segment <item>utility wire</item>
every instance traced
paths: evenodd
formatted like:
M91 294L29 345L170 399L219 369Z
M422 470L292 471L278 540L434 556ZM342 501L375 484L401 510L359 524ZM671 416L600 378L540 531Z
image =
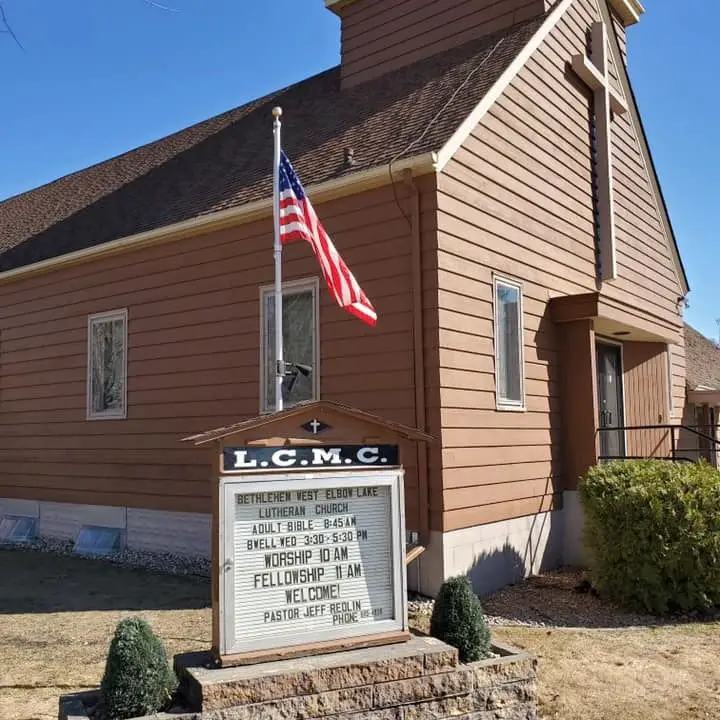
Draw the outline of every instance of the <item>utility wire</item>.
M429 122L421 134L411 142L391 159L388 166L390 179L393 190L395 202L409 226L412 222L400 204L397 192L396 184L393 177L392 167L395 162L409 151L416 145L421 142L433 126L453 102L458 95L467 85L470 81L487 63L492 57L503 42L505 38L500 38L487 54L468 74L448 99Z
M4 29L0 29L0 33L9 34L14 41L20 49L24 52L25 48L24 47L15 33L12 28L7 18L6 13L4 7L2 3L0 3L0 26L4 27Z

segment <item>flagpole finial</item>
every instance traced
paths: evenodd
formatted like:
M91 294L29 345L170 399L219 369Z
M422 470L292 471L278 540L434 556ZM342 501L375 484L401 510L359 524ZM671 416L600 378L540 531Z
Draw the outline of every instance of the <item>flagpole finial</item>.
M279 119L282 115L282 108L278 106L277 106L272 109L272 115L277 119Z

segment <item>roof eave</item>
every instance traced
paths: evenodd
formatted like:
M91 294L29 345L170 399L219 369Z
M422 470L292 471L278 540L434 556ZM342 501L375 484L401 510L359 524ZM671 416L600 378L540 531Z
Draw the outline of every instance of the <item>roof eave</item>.
M269 215L272 211L272 197L267 197L238 207L211 213L104 243L8 270L0 273L0 283L28 277L154 245L181 239L198 233L217 230L241 224ZM388 184L391 177L389 165L385 164L315 184L310 184L305 188L315 204L354 194ZM392 177L399 179L408 169L418 176L436 171L437 157L436 152L430 152L392 162Z
M610 4L616 12L626 27L635 24L639 21L645 10L641 3L637 0L609 0Z
M336 14L339 15L342 9L353 2L355 0L325 0L325 4L327 9Z
M687 393L687 399L690 404L699 405L707 404L715 407L720 406L720 390L695 390L689 389Z

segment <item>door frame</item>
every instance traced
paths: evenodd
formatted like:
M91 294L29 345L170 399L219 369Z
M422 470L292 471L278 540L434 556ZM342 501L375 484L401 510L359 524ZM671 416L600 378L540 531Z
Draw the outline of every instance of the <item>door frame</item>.
M620 397L622 409L622 430L623 443L626 456L628 453L628 441L627 437L626 404L625 381L624 375L625 373L624 350L623 343L619 341L595 334L595 361L597 365L597 345L607 345L619 348L620 362ZM597 367L596 365L595 378L595 385L597 404L596 403L595 421L598 425L599 430L599 399L598 384Z

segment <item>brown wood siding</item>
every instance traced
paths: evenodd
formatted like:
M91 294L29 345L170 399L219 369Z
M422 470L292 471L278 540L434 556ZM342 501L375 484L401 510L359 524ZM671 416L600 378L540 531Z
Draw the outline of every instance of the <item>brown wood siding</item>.
M666 345L657 343L625 342L622 347L625 414L625 423L627 427L649 425L668 424L668 387ZM658 457L667 457L671 451L670 430L628 430L626 434L627 452L629 456Z
M352 3L342 11L342 67L343 83L347 86L359 83L427 57L542 14L545 9L545 0L444 0L440 3L435 0L365 0Z
M578 461L564 466L563 442L562 377L573 370L570 355L561 343L560 329L549 319L548 302L552 297L596 292L591 158L589 141L592 106L589 90L567 69L570 56L586 52L586 31L599 16L591 0L576 2L445 168L439 182L438 223L440 391L443 401L443 444L445 503L445 531L529 514L549 505L556 489L575 487ZM616 186L619 279L602 287L602 295L628 322L641 321L644 328L661 335L678 334L681 322L675 306L680 289L634 132L627 118L615 122ZM492 271L520 280L524 293L526 412L496 412L492 312ZM592 396L595 380L593 372L585 378L587 401L582 408L588 441L587 456L593 456L596 421ZM648 392L659 392L657 404L667 400L666 387L651 386ZM678 389L684 375L678 364L675 382ZM583 367L593 369L592 358Z
M595 431L597 424L597 379L595 337L591 320L579 320L560 324L558 330L563 382L562 389L562 430L564 469L564 489L575 490L580 479L588 468L596 464L598 455L598 441Z
M671 414L672 422L677 423L681 423L684 416L684 410L686 403L686 357L684 343L678 344L670 347L670 360L672 376L672 410Z
M612 30L615 34L621 54L625 63L627 63L627 41L626 28L616 12L612 8L610 9L612 20Z
M206 512L210 511L210 451L180 445L181 437L256 415L259 410L259 286L273 283L271 220L267 219L238 227L144 249L0 285L0 496L67 502ZM346 402L412 426L415 422L414 403L410 231L389 186L319 205L318 211L344 257L379 312L378 326L372 330L336 306L320 278L321 397ZM87 315L120 308L128 308L128 419L86 421ZM434 259L435 207L434 177L420 178L423 255ZM320 276L319 269L307 243L286 246L283 263L285 280ZM418 526L418 482L415 452L406 457L408 525ZM438 411L428 415L429 430L439 436ZM431 317L434 304L432 286L426 296ZM399 188L400 202L407 203L406 192Z
M638 298L649 316L657 322L658 327L677 327L680 321L676 302L682 291L672 259L668 241L665 237L657 201L653 194L649 179L649 173L639 149L638 137L629 112L613 119L613 157L614 161L618 264L618 279L603 288L603 293L610 299L629 305L635 304ZM589 0L582 0L571 7L557 33L564 46L572 51L581 51L584 46L583 34L588 26L598 19L596 5ZM582 84L573 83L574 90L566 94L581 114L578 129L585 134L591 118L592 104L589 90Z

